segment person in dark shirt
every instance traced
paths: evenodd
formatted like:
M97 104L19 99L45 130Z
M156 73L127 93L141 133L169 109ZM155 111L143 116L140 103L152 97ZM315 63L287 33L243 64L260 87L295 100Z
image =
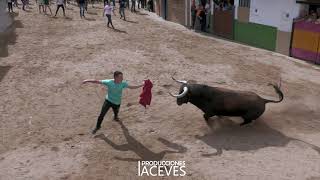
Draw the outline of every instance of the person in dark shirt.
M130 7L129 1L130 0L125 0L126 6L129 10L130 8L129 5Z
M136 7L136 0L131 0L132 3L131 8L131 12L136 12L135 5Z
M80 9L80 15L81 19L83 16L85 19L84 12L86 1L87 0L78 0L78 4Z
M121 17L120 18L120 19L124 18L124 20L126 20L125 16L125 12L126 2L125 1L127 0L119 0L119 13Z
M11 0L7 0L8 8L8 12L13 12L13 1Z
M148 8L149 13L150 12L154 12L153 7L153 0L148 0L148 3L147 1L148 7L147 5Z

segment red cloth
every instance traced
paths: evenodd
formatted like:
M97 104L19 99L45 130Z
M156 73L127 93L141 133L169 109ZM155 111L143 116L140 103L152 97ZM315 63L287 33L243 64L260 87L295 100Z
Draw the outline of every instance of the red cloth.
M140 93L140 98L139 103L146 108L146 106L151 104L152 95L151 90L153 86L152 82L148 79L149 80L145 80L144 83L143 90L141 94Z

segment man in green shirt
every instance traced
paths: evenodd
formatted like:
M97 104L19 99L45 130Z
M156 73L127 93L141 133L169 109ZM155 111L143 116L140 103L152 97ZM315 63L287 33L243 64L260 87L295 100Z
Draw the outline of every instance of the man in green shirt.
M101 128L101 124L103 120L105 115L111 107L113 109L114 115L114 119L115 121L119 121L118 114L121 102L122 95L123 89L127 88L132 89L136 89L142 87L143 85L134 86L130 86L126 81L123 81L123 73L119 71L115 71L114 74L114 79L98 80L91 79L85 80L84 79L83 84L88 83L94 83L103 85L107 87L108 91L106 96L105 101L102 107L101 112L98 118L97 122L96 127L92 132L92 134L94 134Z

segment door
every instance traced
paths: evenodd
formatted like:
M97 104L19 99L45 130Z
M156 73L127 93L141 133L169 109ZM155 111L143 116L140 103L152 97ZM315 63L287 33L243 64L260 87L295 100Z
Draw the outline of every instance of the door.
M234 22L234 8L231 10L222 10L218 8L215 8L214 13L213 30L214 34L230 39L234 39L234 34L233 30Z
M319 48L320 42L320 25L305 21L297 21L299 22L294 22L293 29L293 34L291 50L291 54L293 57L316 63L320 63L320 58L319 54L320 52Z

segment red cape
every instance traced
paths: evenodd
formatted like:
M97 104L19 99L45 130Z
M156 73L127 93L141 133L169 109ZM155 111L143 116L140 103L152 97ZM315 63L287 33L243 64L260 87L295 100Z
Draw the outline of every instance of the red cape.
M152 82L148 79L149 80L145 80L144 83L143 90L141 94L140 93L140 98L139 103L146 108L146 106L151 104L152 95L151 90L153 86Z

